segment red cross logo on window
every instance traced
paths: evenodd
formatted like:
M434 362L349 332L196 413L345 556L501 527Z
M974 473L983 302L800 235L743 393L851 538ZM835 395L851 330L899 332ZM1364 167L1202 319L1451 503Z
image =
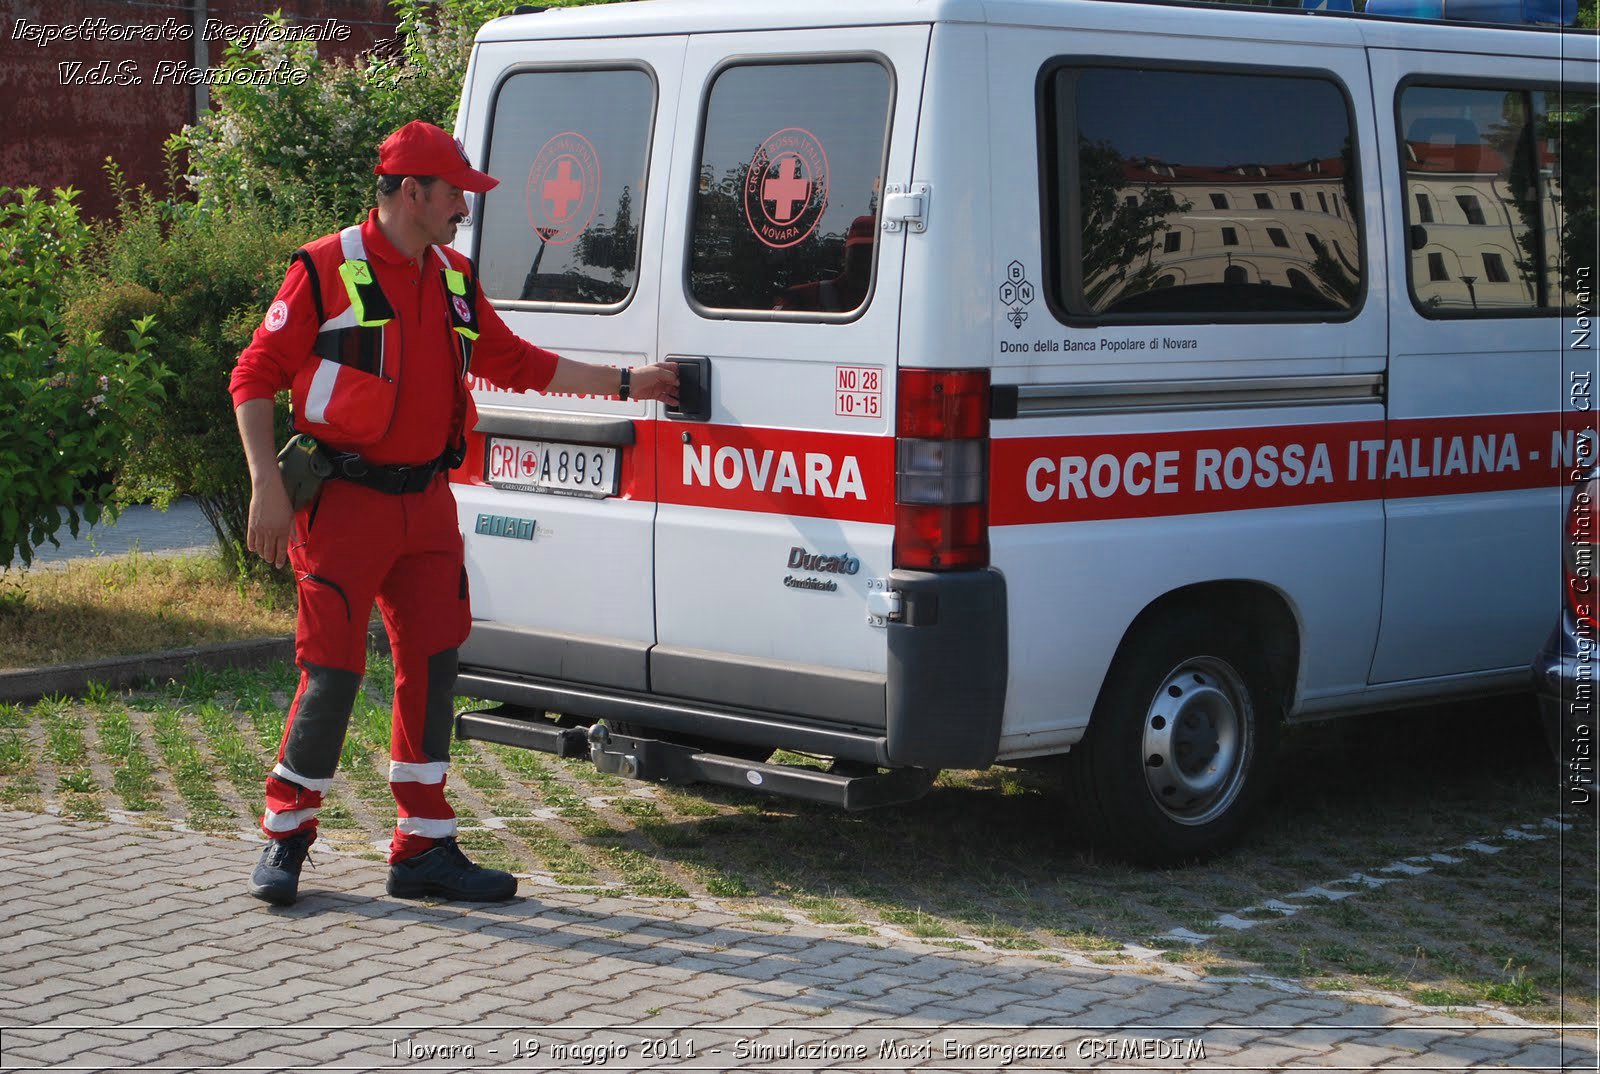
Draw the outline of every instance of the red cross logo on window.
M578 132L566 131L551 137L540 147L529 170L525 196L529 224L542 244L559 246L573 242L588 228L596 214L602 182L599 156L591 142Z
M829 167L826 153L820 140L810 131L795 126L776 131L765 140L750 161L743 182L744 204L747 222L758 239L768 247L780 249L796 245L813 233L828 207Z
M554 176L544 179L542 194L543 198L552 205L552 216L557 222L567 220L575 203L583 197L583 184L573 177L574 159L564 157L557 162Z
M812 184L805 176L804 162L798 154L788 154L777 159L772 168L772 176L763 182L763 201L774 203L774 211L771 215L774 222L782 224L791 221L810 197Z

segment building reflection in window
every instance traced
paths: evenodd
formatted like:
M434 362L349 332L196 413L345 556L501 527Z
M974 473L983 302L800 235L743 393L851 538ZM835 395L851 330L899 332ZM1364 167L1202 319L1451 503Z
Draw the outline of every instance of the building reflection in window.
M1402 160L1407 183L1412 294L1419 305L1430 312L1501 313L1552 309L1573 301L1573 265L1594 265L1595 94L1496 88L1412 86L1402 92L1400 102Z
M1352 308L1361 291L1359 213L1343 213L1339 204L1360 205L1349 150L1349 117L1345 96L1332 81L1311 77L1115 68L1076 68L1056 73L1054 102L1059 220L1056 287L1061 305L1081 315L1194 314L1201 320L1252 314L1337 314Z

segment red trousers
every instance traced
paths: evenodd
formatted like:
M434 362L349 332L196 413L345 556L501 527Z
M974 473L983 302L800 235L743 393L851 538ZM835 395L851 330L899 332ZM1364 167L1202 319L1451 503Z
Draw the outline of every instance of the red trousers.
M412 857L457 831L454 813L443 797L452 728L457 649L470 630L470 607L454 498L443 474L421 492L392 495L342 480L327 480L316 499L296 515L288 554L297 578L296 660L302 672L275 765L267 780L263 829L272 839L315 830L323 795L331 786L364 670L371 608L376 599L390 640L395 672L389 779L398 815L389 861Z

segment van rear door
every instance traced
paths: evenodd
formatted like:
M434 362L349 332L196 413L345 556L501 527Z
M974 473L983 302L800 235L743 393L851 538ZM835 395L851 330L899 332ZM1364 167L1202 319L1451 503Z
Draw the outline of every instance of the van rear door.
M671 190L668 218L688 225L671 229L663 260L684 275L662 289L659 351L708 384L704 410L668 416L659 423L660 495L655 554L657 644L650 661L651 688L660 694L807 717L868 729L884 726L887 643L881 592L892 565L894 502L894 392L905 230L887 231L882 206L891 186L909 184L929 29L923 25L696 36L687 49L679 117L699 124L691 181Z
M463 233L458 244L475 255L483 288L516 334L573 359L622 367L655 362L660 260L640 253L660 249L664 200L685 36L575 41L484 42L478 46L465 110L469 152L502 182L480 200L474 233ZM480 419L465 466L454 475L475 621L462 663L627 689L647 688L647 650L654 641L652 536L655 510L654 403L500 391L481 380L474 384Z

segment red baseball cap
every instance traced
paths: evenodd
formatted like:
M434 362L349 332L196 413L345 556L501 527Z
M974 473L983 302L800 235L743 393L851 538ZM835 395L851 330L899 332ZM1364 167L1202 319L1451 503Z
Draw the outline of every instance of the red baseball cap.
M378 175L433 176L464 190L481 193L487 192L497 186L499 181L473 168L462 144L450 134L437 126L420 120L409 122L389 136L379 147L379 162L373 172Z

